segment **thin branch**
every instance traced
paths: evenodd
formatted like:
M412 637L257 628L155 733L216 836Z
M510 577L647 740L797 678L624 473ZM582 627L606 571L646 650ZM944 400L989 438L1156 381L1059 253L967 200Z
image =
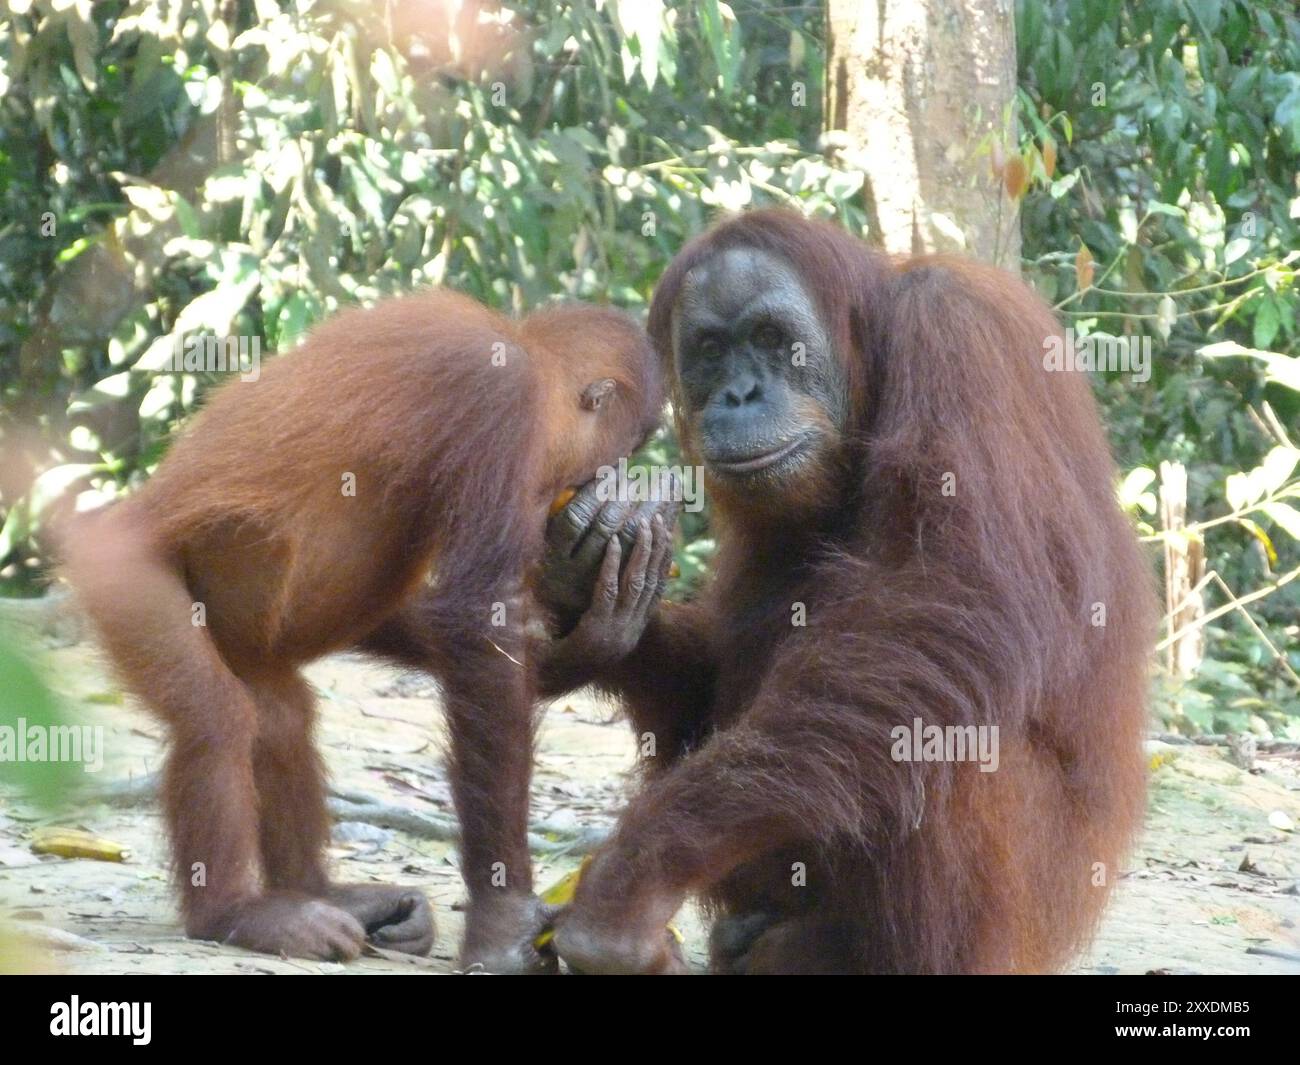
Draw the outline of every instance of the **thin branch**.
M1162 530L1140 537L1140 542L1148 543L1163 542L1175 536L1190 533L1200 534L1203 530L1243 518L1270 503L1280 502L1282 498L1276 492L1249 505L1222 516L1187 525L1175 530ZM1293 487L1289 484L1281 487L1285 490Z
M1103 295L1126 298L1151 299L1159 299L1167 295L1174 298L1185 295L1218 289L1245 281L1277 268L1281 264L1275 263L1265 267L1261 267L1235 278L1226 278L1220 281L1182 289L1175 288L1164 292L1112 290L1092 286L1091 290Z
M1242 607L1229 586L1216 573L1210 571L1215 581L1238 609L1249 626L1269 649L1284 671L1291 679L1297 688L1300 689L1300 677L1292 667L1284 655L1272 642L1267 635L1246 610Z
M1190 603L1193 597L1203 590L1210 580L1216 576L1215 571L1211 570L1204 574L1194 587L1190 589L1179 603L1171 607L1166 613L1171 617L1176 616Z
M1271 594L1290 582L1300 575L1300 567L1296 567L1268 585L1236 599L1196 619L1157 644L1154 650L1158 652L1176 642L1181 636L1237 609L1247 603L1261 599Z

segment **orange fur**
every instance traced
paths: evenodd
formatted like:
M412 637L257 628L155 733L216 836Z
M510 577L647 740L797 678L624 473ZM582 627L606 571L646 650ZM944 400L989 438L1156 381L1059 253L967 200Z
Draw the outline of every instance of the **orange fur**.
M311 738L311 695L297 668L330 651L358 646L438 675L451 717L453 791L463 828L462 865L473 905L491 894L493 863L504 863L510 893L532 890L526 830L533 733L534 681L526 661L524 575L540 553L548 505L557 492L632 451L658 423L662 400L656 367L644 333L619 311L579 306L557 306L515 323L458 294L431 291L339 314L316 329L301 348L272 360L256 382L232 382L213 395L149 482L123 503L87 518L66 538L66 570L125 683L169 724L171 740L163 793L188 932L220 939L247 934L249 915L269 892L320 895L327 887L324 853L328 832L322 769ZM599 412L580 409L582 386L607 377L617 386ZM269 927L258 944L278 942Z
M600 680L626 699L636 731L658 740L645 787L631 803L577 895L586 929L649 929L688 892L698 892L718 916L713 964L744 972L1033 972L1061 966L1092 932L1142 815L1145 781L1142 751L1149 652L1154 632L1154 580L1113 491L1115 471L1086 375L1045 371L1043 342L1060 330L1050 310L1016 278L986 266L947 257L893 262L837 229L783 211L754 211L725 222L686 247L656 289L648 326L666 366L672 367L671 316L684 276L725 247L759 248L792 264L814 294L847 383L851 416L837 453L803 481L756 502L714 489L718 551L713 582L696 603L661 608L634 655ZM891 733L919 718L925 725L997 727L1002 765L986 774L970 763L895 761ZM695 428L678 414L686 453L695 452ZM806 626L791 625L794 603L806 611ZM1105 625L1092 621L1098 603L1106 607Z

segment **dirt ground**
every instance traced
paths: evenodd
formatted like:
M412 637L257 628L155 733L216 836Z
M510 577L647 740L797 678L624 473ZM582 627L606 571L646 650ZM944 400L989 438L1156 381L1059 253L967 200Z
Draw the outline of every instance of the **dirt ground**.
M425 890L436 907L440 934L432 958L413 961L366 957L346 965L284 960L182 938L166 878L166 850L156 809L130 785L158 769L162 737L156 722L118 694L93 647L79 643L46 651L49 674L82 722L104 726L105 767L87 778L92 792L56 815L0 793L0 970L102 973L452 972L464 898L452 843L436 837L452 811L441 754L443 725L431 684L351 656L337 656L308 671L321 696L321 737L335 793L386 805L336 823L333 853L340 880L405 883ZM1255 774L1231 767L1220 749L1154 743L1149 826L1115 895L1095 945L1074 967L1080 973L1298 973L1300 962L1300 754L1261 755ZM545 716L534 786L534 819L546 832L534 859L538 886L545 886L578 865L574 839L608 825L624 799L634 754L630 734L608 706L581 695L555 702ZM130 846L132 856L123 863L35 855L29 846L33 830L46 825L75 826ZM697 916L689 909L679 920L692 962L703 969L704 934ZM412 818L405 828L380 827L397 809Z

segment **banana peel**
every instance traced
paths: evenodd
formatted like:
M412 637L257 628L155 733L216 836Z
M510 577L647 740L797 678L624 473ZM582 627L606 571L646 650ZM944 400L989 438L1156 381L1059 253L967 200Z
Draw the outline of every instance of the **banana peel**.
M566 874L554 882L540 893L540 901L553 906L564 906L572 902L582 875L592 861L592 855L587 855L578 868ZM553 928L548 928L536 937L533 942L534 948L541 949L551 942L555 934ZM670 923L665 927L679 945L684 943L684 936L674 924Z
M126 862L133 852L127 846L80 829L62 828L40 828L34 832L31 842L31 850L38 854L50 854L66 858L82 858L114 862Z
M539 897L543 903L555 906L563 906L572 903L581 876L593 858L588 854L582 861L578 868L562 876L541 892ZM535 948L541 949L551 942L554 937L554 928L547 928L535 938L533 944Z

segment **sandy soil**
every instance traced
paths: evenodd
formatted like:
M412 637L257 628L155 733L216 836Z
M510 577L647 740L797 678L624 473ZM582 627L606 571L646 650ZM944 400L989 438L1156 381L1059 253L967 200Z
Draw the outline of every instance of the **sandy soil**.
M357 821L337 822L333 853L340 879L418 884L436 905L440 936L432 958L411 962L369 957L344 965L285 960L187 940L180 934L166 877L166 851L156 810L148 800L125 804L82 797L58 813L36 808L11 793L0 797L0 968L98 973L452 972L464 898L451 842ZM1262 755L1256 774L1231 767L1216 748L1178 747L1155 752L1149 825L1093 947L1075 968L1084 973L1198 972L1261 973L1300 971L1300 755ZM355 793L416 813L450 817L450 797L440 754L444 732L433 686L350 655L319 662L308 674L321 693L321 739L336 792ZM571 833L607 826L624 799L633 760L631 736L609 707L582 695L556 702L545 716L534 788L534 818L552 830L551 851L535 854L536 881L543 887L577 865L580 854L563 848ZM92 647L79 643L46 651L50 674L81 721L104 726L104 769L87 777L93 790L142 778L160 765L161 733L155 721L117 693ZM122 863L34 855L29 847L32 830L45 825L76 826L131 846L132 856ZM679 919L693 963L701 966L704 935L697 916L689 910ZM1297 828L1289 831L1274 826L1279 811Z

